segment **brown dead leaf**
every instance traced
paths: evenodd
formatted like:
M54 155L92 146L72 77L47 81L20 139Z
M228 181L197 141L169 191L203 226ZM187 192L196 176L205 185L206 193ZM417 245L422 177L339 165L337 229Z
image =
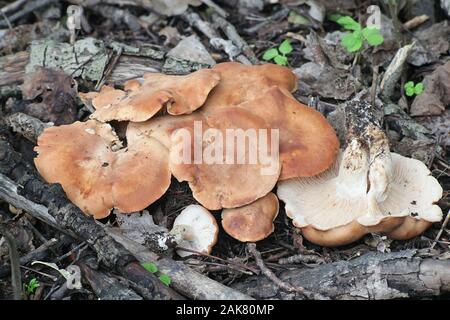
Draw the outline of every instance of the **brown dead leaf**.
M450 104L450 61L445 64L435 69L434 72L424 78L423 83L425 88L422 94L416 96L412 104L410 112L412 116L441 115Z
M22 87L22 95L24 100L29 100L29 104L25 106L24 113L31 115L45 122L52 122L56 125L73 123L76 120L77 110L76 98L77 94L77 83L70 76L59 70L42 68L38 68L35 72L26 75Z

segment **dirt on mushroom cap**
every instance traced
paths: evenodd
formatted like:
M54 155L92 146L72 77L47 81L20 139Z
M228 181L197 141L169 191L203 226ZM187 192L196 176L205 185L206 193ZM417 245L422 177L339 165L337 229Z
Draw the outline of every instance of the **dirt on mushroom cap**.
M97 218L102 218L108 216L112 208L116 208L123 212L128 213L142 210L162 196L170 185L170 173L168 165L168 150L157 139L148 139L136 141L126 149L113 151L114 145L120 143L109 125L100 123L94 120L90 120L86 122L76 122L70 125L48 128L38 139L38 145L35 149L38 153L35 164L43 178L50 183L60 183L71 201L75 204L84 212Z

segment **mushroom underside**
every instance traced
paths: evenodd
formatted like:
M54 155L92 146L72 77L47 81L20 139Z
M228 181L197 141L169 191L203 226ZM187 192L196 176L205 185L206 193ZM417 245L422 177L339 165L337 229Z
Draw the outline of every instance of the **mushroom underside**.
M369 214L366 190L358 193L351 188L347 189L338 177L342 154L338 158L334 165L321 175L315 177L291 179L279 182L277 195L285 204L286 214L292 219L295 226L300 229L307 239L318 244L330 246L343 245L357 240L367 233L374 232L385 233L395 239L408 239L421 233L433 222L441 221L442 211L435 203L442 197L442 188L423 163L415 159L407 158L395 153L391 153L392 158L393 172L386 199L378 203L380 211L376 214Z

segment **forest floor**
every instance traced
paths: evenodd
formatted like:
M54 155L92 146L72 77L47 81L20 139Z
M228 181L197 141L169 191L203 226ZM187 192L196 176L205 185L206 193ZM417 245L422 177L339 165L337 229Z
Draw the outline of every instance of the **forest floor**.
M336 129L339 137L343 139L340 111L344 103L362 90L372 91L384 106L384 126L392 151L423 161L444 189L443 196L438 203L444 214L444 220L434 224L422 235L406 241L393 241L382 235L370 234L352 244L335 248L322 247L308 242L292 224L281 205L273 234L257 244L257 249L233 239L220 229L218 241L211 254L180 259L171 251L159 254L166 262L155 265L172 279L171 288L189 299L194 297L180 284L171 261L175 260L216 282L231 288L221 297L231 297L236 290L255 298L304 299L304 289L319 294L308 298L349 298L376 299L437 296L447 298L450 291L450 226L445 219L450 208L450 1L374 1L224 0L76 1L26 0L0 1L0 99L1 107L0 140L12 146L23 165L33 167L35 136L12 130L10 116L20 111L45 122L60 124L86 120L91 112L77 97L77 92L96 91L105 83L120 87L126 80L142 76L144 72L183 74L221 62L233 60L245 63L285 63L299 78L299 86L294 95L300 101L320 111ZM0 223L13 239L20 257L23 298L35 300L51 299L152 298L154 293L144 291L140 276L116 270L96 259L99 249L88 238L76 237L36 218L36 214L22 209L0 191ZM141 213L134 224L148 223L149 213L156 225L169 231L176 216L185 207L196 202L187 184L174 180L164 196ZM336 15L353 17L363 27L371 21L379 21L384 42L372 47L364 38L358 50L340 42L347 30L336 22ZM0 237L0 299L10 299L14 293L10 268L11 260L7 237ZM32 87L21 87L25 78L37 66L61 69L77 82L75 93L72 80L44 75L35 78ZM63 274L50 267L32 261L45 261L64 271L71 265L78 265L82 271L82 288L68 289ZM280 46L287 39L292 47L279 61L269 60L266 51ZM373 284L373 266L389 283L382 288ZM79 24L70 31L68 17L82 6ZM121 223L112 216L100 221L102 227L118 228ZM435 286L422 280L426 267L441 285ZM116 288L117 295L105 296L104 277L110 279L108 285ZM349 271L352 276L343 280L329 274L333 270ZM392 65L394 56L413 43L398 65ZM5 170L0 171L18 184L22 174ZM43 91L38 84L51 83L51 92ZM424 89L410 87L409 82L423 83ZM399 268L393 271L386 262L389 258ZM0 147L0 160L10 157ZM377 5L378 10L367 12L369 5ZM321 278L330 282L320 289ZM259 253L264 267L256 260ZM220 222L220 211L214 212ZM200 298L211 298L202 292ZM74 60L71 50L78 52ZM393 74L385 73L391 66Z

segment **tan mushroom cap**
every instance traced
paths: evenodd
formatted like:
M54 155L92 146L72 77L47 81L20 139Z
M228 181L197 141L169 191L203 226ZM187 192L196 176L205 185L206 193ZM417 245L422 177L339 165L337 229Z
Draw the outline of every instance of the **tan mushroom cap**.
M326 246L335 246L347 244L357 240L371 232L381 232L394 239L402 240L411 238L423 232L434 222L440 221L442 217L442 210L435 204L442 196L443 189L423 163L415 159L407 158L395 153L391 153L392 161L392 174L386 198L378 203L379 213L369 213L367 197L367 171L363 168L359 171L361 176L354 175L354 184L345 183L346 177L338 177L339 171L344 167L351 168L355 163L342 163L343 155L339 156L335 164L327 171L317 177L291 179L279 183L277 193L279 198L286 203L286 214L293 219L293 223L310 242ZM358 178L361 183L357 184Z
M238 105L243 102L255 99L261 97L263 92L273 86L277 86L292 92L296 90L297 86L297 76L288 68L273 64L253 65L246 65L236 62L226 62L215 65L212 70L219 72L221 78L220 82L213 90L201 110L206 112L210 112L217 107Z
M150 119L144 122L129 122L127 129L127 140L138 139L146 136L155 138L170 150L171 144L171 135L177 130L184 127L193 128L194 122L195 121L205 122L205 117L200 113L196 112L191 114L176 116L166 115Z
M219 228L213 215L203 207L199 205L189 205L178 215L174 222L171 232L176 238L179 246L185 248L206 254L209 254L217 241ZM194 254L194 253L180 249L176 251L179 256L184 257Z
M272 190L278 179L281 167L276 153L271 153L270 136L265 120L241 108L227 108L208 116L202 124L201 132L196 133L195 128L182 128L189 138L185 140L185 134L178 136L181 131L177 132L170 151L170 168L173 175L180 181L187 181L193 193L193 197L207 209L214 210L239 207L250 203L264 196ZM243 144L234 138L233 158L228 157L231 161L227 162L227 146L231 139L226 138L228 129L241 129L243 133L248 129L266 129L265 139L258 138L258 142L252 148L248 147L243 151L245 158L241 163L237 161L238 148ZM212 161L204 159L195 162L196 144L202 155L216 155L214 151L218 144L223 148ZM191 149L190 161L182 161L183 149ZM266 153L261 150L261 144L262 140L269 141ZM203 136L206 136L210 129L214 129L214 135L202 141ZM267 157L257 157L250 161L252 155L259 155L261 151ZM216 132L220 137L216 139ZM249 146L248 142L244 143Z
M266 126L270 128L279 130L279 146L280 158L282 165L280 180L283 180L296 177L307 177L316 175L324 171L330 167L335 160L339 147L339 141L336 135L335 131L322 114L315 110L298 102L287 90L276 87L273 87L260 94L258 98L243 103L237 106L250 112L266 121ZM207 111L206 114L215 114L229 108L225 106L221 108L216 108L212 111Z
M106 86L96 95L92 95L86 94L81 96L87 98L93 98L92 103L96 110L90 117L103 122L114 120L140 122L148 120L156 114L165 106L168 113L173 115L188 114L202 106L211 90L217 85L220 79L220 74L214 71L206 69L202 69L188 75L182 76L166 75L158 73L148 73L144 75L144 80L142 84L135 80L131 80L125 84L126 91L111 88Z
M268 237L274 230L274 226L273 222L278 214L279 208L279 204L278 199L275 194L270 193L265 196L248 205L239 208L229 209L224 209L222 212L222 225L225 231L232 237L242 242L253 242L262 240Z
M69 199L84 212L98 219L108 216L112 208L116 208L120 211L126 213L135 212L143 209L161 197L169 187L171 178L168 162L168 150L157 139L137 139L125 149L114 151L120 147L120 143L109 125L100 123L94 120L90 120L86 122L76 122L70 125L47 128L38 139L38 146L34 149L38 154L35 163L40 174L48 183L60 183L65 191Z

